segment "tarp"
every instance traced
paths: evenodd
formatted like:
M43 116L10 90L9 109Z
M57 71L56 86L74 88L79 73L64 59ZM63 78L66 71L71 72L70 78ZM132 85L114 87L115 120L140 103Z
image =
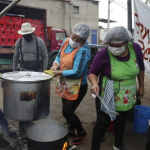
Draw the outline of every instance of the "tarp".
M134 26L134 42L139 43L140 46L142 50L144 60L145 68L145 73L149 75L150 75L150 7L144 3L140 0L134 0L134 23L135 21Z

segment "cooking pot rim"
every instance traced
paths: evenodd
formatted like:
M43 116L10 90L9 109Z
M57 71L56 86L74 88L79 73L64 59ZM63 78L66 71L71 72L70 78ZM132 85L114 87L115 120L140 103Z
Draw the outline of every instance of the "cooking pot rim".
M15 72L11 72L3 73L1 76L1 81L3 81L3 80L8 82L23 83L34 83L46 81L51 79L53 77L50 75L42 72L24 71L13 71Z
M62 139L64 137L68 135L68 129L64 124L53 121L46 121L44 122L36 123L31 126L26 131L26 136L30 139L37 142L51 142ZM49 137L45 136L47 133L48 135L48 132L47 131L54 132L52 131L56 131L56 126L58 127L57 130L58 132L59 130L59 137L56 133L52 136L49 134L50 135ZM54 130L49 131L51 130L47 130L45 129L48 127L51 127L52 124L52 128L50 128ZM39 127L42 130L38 132L40 133L38 134L37 135ZM42 124L45 124L44 128L41 127L43 127ZM45 137L45 140L44 137L43 139L44 135ZM55 125L55 129L54 127ZM44 131L46 130L46 132ZM43 133L43 136L42 135ZM41 136L38 136L39 135Z

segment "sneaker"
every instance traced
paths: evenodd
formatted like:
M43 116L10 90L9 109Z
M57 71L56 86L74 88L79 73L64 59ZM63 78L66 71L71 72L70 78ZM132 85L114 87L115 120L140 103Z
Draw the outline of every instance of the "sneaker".
M87 135L86 131L82 132L84 133L77 133L77 134L74 138L72 142L73 145L77 145L80 144Z
M123 146L122 146L119 148L118 148L115 146L113 146L113 150L129 150Z
M69 138L73 138L77 135L75 133L71 133L69 130L68 135Z

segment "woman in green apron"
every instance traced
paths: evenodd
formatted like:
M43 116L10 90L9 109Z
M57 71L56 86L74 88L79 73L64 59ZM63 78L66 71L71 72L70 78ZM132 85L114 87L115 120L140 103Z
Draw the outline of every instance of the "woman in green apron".
M109 115L105 113L103 107L100 103L99 99L96 99L96 103L97 119L93 132L92 142L92 146L91 150L100 150L100 145L103 138L109 126L110 122L114 120L115 126L115 143L112 150L127 150L123 145L123 138L124 134L127 115L128 110L132 109L136 102L136 91L138 91L139 98L142 98L144 94L144 68L143 57L141 49L139 45L135 43L130 42L132 38L131 34L128 30L121 26L112 28L108 31L103 40L104 44L109 45L100 51L99 51L93 61L92 66L88 74L88 78L91 83L92 87L91 88L91 92L97 95L99 94L103 99L106 104L110 110L116 110L119 114L118 116L114 115ZM138 90L136 84L136 76L138 80L139 84ZM99 76L99 83L96 82Z

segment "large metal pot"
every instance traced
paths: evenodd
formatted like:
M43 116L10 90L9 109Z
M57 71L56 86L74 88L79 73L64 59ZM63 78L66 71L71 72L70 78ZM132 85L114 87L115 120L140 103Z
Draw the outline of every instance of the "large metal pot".
M26 131L27 138L28 142L28 150L67 150L69 149L68 142L68 128L62 124L61 123L53 122L40 122L42 123L33 124L29 127L28 128Z
M22 121L28 121L37 120L41 118L43 118L49 114L50 102L50 80L51 76L47 74L40 72L33 72L21 71L17 71L15 72L11 72L2 74L2 79L1 77L3 89L3 95L4 113L6 117L13 120Z

